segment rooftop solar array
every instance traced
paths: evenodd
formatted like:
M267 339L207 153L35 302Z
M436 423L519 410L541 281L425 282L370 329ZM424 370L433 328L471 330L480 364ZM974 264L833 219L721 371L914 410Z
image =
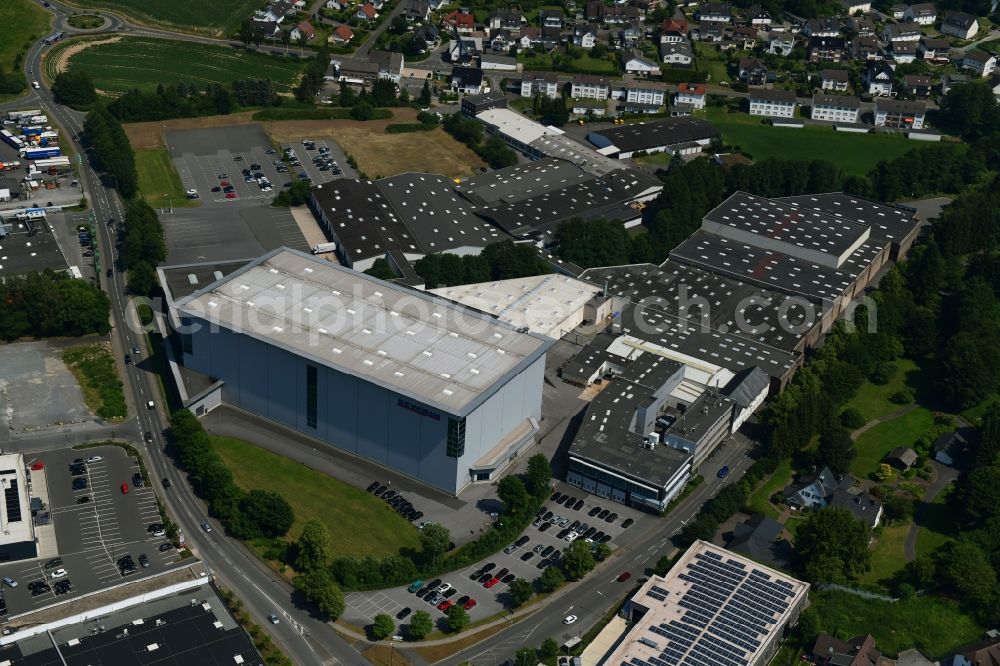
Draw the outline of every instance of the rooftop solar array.
M765 648L771 641L780 638L795 606L807 593L808 585L743 557L699 540L693 545L678 564L663 578L653 577L631 602L647 609L631 630L630 640L623 641L607 663L623 666L757 666L767 656Z
M522 333L491 317L426 294L386 283L303 253L285 249L272 252L178 303L179 311L289 350L350 375L355 375L454 414L475 406L480 398L539 356L552 343L543 337Z

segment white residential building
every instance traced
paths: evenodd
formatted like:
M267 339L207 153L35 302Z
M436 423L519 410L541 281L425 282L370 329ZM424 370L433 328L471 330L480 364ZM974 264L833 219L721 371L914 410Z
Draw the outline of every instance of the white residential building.
M894 78L894 71L889 65L883 62L870 62L867 67L863 76L863 81L866 87L867 93L872 96L889 96L892 94Z
M875 102L874 123L876 127L884 127L919 130L924 128L924 123L926 111L926 105L922 102L880 98Z
M942 34L953 36L965 40L969 40L976 36L980 28L977 17L962 12L952 11L948 11L943 14L940 30Z
M996 56L987 52L979 50L974 50L966 53L962 59L961 63L962 67L971 71L981 77L988 77L993 73L997 65L997 60Z
M678 42L676 43L661 43L659 49L662 62L669 64L685 66L693 64L694 56L691 46L688 42Z
M705 108L706 100L706 86L703 84L694 84L682 83L678 85L678 91L675 97L675 105L688 105L695 110L700 110Z
M553 72L525 72L522 76L520 93L522 97L533 97L540 95L551 98L555 98L559 96L559 83L557 75Z
M853 96L817 94L813 97L811 116L812 120L854 124L858 122L860 111L860 100Z
M578 99L586 99L605 100L609 98L610 94L610 84L608 80L602 77L585 75L574 77L571 83L571 97Z
M749 115L783 118L791 118L795 116L796 96L793 91L762 89L754 89L749 92L750 106Z
M659 76L661 72L658 64L642 56L633 52L623 56L624 69L626 73L630 74Z
M666 102L666 88L663 83L650 81L652 82L636 82L631 84L626 88L622 99L628 104L633 104L657 106L663 106Z
M933 25L937 18L937 12L933 3L920 3L911 5L904 11L904 20L913 22L923 26Z

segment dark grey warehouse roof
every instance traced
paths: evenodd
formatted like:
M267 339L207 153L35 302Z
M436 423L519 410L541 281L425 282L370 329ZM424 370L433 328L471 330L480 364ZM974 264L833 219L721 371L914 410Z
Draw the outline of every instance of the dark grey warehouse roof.
M592 180L596 177L571 162L555 158L544 158L524 164L517 165L469 178L457 184L454 189L476 204L488 206L500 203L512 203L533 197L549 191Z
M899 243L919 226L920 222L913 211L875 202L853 195L837 192L796 196L781 198L775 200L798 206L819 210L828 215L865 225L871 228L871 237L880 238Z
M860 109L861 103L860 99L856 97L847 95L815 94L813 98L814 106L831 106L841 108Z
M49 231L46 221L42 220L30 224L26 222L20 223L12 220L6 223L0 222L0 226L6 224L5 230L0 230L0 278L10 277L32 272L50 269L58 271L67 269L68 265L54 237ZM34 230L29 234L29 228Z
M719 130L708 122L699 118L687 117L677 117L658 121L623 125L591 133L603 137L622 152L632 152L694 141L709 139L719 136Z
M410 253L417 253L421 251L409 230L395 212L376 184L370 181L338 179L313 188L312 195L331 225L333 232L342 246L341 250L350 257L352 262L383 256L390 248L397 248Z

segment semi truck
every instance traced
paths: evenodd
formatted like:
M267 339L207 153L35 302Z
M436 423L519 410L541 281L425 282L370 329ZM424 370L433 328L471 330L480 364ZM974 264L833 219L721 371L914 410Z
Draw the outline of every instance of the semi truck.
M31 110L9 111L7 115L10 120L18 121L22 118L42 115L42 110L38 109Z
M47 173L65 173L72 170L70 159L64 156L36 160L30 163L29 171Z
M4 171L13 170L19 168L22 164L18 161L0 161L0 171Z
M317 255L324 254L334 252L336 251L336 243L330 242L326 243L322 243L317 245L312 248L312 254Z
M16 149L20 150L24 148L25 145L22 139L14 135L9 130L0 130L0 137L3 141Z
M22 158L30 160L35 160L53 157L57 157L61 155L61 149L57 146L52 147L36 148L23 148L19 151Z

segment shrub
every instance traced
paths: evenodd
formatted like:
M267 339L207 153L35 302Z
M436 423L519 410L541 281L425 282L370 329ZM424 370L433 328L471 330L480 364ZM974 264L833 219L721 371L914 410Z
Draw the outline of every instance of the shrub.
M854 430L863 426L866 422L860 411L857 408L849 407L840 414L840 423L847 429Z
M904 405L912 403L914 400L914 395L912 390L908 388L904 388L892 394L889 398L890 401L896 404Z
M870 379L874 384L881 385L888 384L892 379L895 373L896 368L894 363L888 361L879 364L872 373Z

